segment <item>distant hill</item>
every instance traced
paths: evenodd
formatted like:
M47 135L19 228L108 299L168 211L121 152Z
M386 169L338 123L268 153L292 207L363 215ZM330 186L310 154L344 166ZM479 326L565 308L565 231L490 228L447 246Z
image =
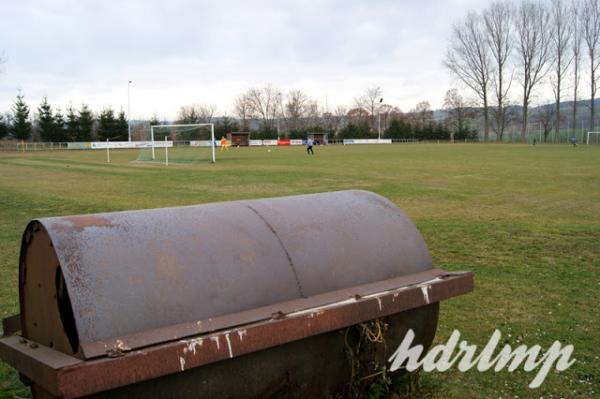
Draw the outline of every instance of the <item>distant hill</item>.
M583 120L584 126L589 126L590 110L590 100L588 99L577 101L577 124L579 127ZM570 124L570 118L574 101L561 101L560 106L563 117L568 119ZM439 109L434 111L434 119L437 121L441 121L447 117L447 110ZM529 111L532 118L548 104L554 104L554 102L549 102L549 103L530 107ZM597 121L597 126L600 126L600 97L595 100L596 117ZM519 115L522 111L522 106L518 105L512 105L511 108ZM474 108L477 110L481 110L481 108ZM565 124L567 123L565 118Z

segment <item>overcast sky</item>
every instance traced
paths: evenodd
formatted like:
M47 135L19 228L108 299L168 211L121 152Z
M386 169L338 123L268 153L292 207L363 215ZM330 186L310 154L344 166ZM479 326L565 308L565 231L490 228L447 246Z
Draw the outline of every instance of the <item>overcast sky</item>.
M444 93L454 83L441 64L452 23L471 10L481 10L489 1L466 0L326 1L177 1L130 0L126 1L4 0L0 17L0 52L6 60L0 75L0 112L8 111L20 88L31 106L36 107L43 96L47 95L51 103L65 108L71 103L76 107L85 102L96 111L107 106L127 110L127 82L131 79L131 113L133 118L149 117L155 113L160 117L173 118L182 104L211 103L216 105L218 114L232 113L233 99L248 88L270 83L284 90L301 89L324 106L351 105L354 98L370 85L381 85L385 102L408 110L421 100L428 100L434 108L442 105Z

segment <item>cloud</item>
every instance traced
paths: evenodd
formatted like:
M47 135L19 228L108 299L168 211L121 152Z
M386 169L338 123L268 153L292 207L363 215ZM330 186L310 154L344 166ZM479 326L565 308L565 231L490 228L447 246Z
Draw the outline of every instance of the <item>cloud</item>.
M230 112L234 97L249 87L269 82L284 89L300 88L316 99L331 106L349 104L367 85L378 84L383 88L386 101L406 109L424 99L439 106L451 80L441 64L451 23L472 8L482 8L481 2L471 1L246 1L95 1L37 1L6 2L0 19L0 48L8 59L0 79L0 111L9 109L19 87L23 90L27 100L35 107L45 94L52 103L65 108L71 101L75 106L85 102L97 110L109 105L117 109L127 107L127 80L133 80L131 95L132 115L138 117L156 115L172 118L180 105L206 102L217 104L219 113Z

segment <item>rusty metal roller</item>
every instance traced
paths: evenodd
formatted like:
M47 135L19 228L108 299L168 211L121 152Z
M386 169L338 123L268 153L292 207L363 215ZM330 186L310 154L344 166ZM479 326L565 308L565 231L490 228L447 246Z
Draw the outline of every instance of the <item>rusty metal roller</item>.
M20 316L5 320L5 337L0 340L0 357L17 367L37 396L79 397L94 394L112 397L163 396L250 397L254 396L323 397L352 389L353 364L348 363L348 351L361 362L385 364L385 354L374 339L371 353L354 354L347 342L363 340L365 329L377 328L390 347L399 343L408 328L416 330L418 340L428 347L435 333L439 301L472 290L471 273L447 273L434 268L423 239L411 221L389 200L368 191L344 191L329 193L170 208L39 219L29 223L23 236L20 260ZM230 382L232 373L242 379L244 388ZM23 338L6 334L20 329Z

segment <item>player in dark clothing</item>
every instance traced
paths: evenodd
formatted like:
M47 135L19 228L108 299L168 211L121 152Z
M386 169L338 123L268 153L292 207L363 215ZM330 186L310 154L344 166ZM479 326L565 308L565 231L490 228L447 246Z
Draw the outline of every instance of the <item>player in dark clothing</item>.
M314 155L313 146L314 142L312 138L308 138L306 144L307 142L307 154L311 154Z
M570 139L571 144L575 147L577 146L577 140L575 136L572 136Z

